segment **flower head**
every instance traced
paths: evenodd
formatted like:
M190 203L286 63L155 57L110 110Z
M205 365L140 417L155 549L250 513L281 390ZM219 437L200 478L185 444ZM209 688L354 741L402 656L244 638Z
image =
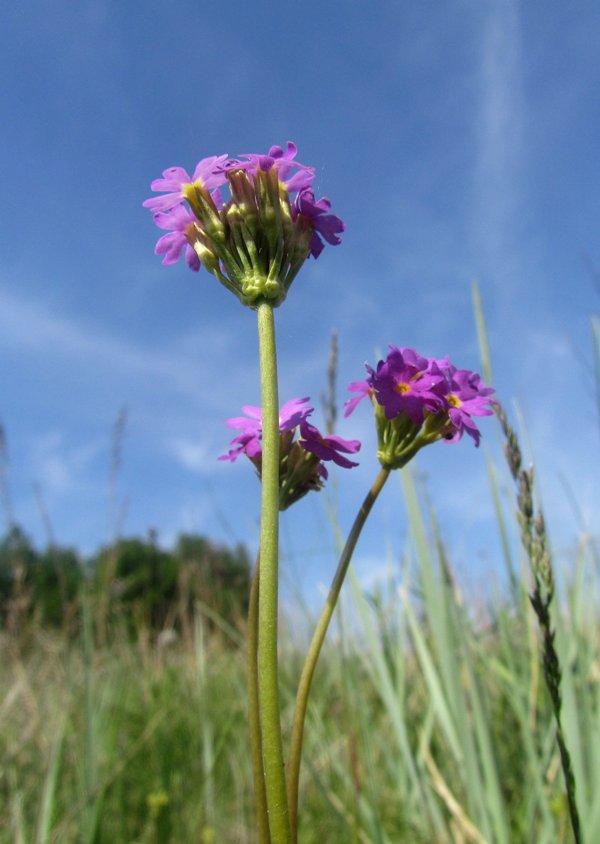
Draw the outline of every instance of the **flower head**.
M272 146L267 155L249 153L236 158L220 155L201 159L191 177L183 167L171 167L163 172L163 177L151 183L152 190L164 194L147 200L142 204L153 211L156 225L172 231L160 239L156 248L158 254L165 255L163 263L175 263L185 250L188 265L196 271L201 264L245 304L254 307L265 301L276 307L284 300L291 284L305 260L311 256L317 259L326 243L340 244L340 234L345 228L343 221L330 212L331 206L328 198L316 199L311 187L314 177L314 169L296 161L297 149L291 141L286 148ZM228 196L222 189L228 187Z
M481 435L472 417L493 414L491 397L495 390L483 384L479 375L468 370L459 370L446 358L439 360L421 357L415 350L392 346L386 359L379 361L375 369L367 365L368 376L366 380L350 384L349 391L359 394L345 402L345 415L349 415L364 398L369 396L374 407L378 439L378 457L382 465L392 468L402 467L423 447L441 439L451 442L459 440L465 432L479 445Z
M354 454L360 449L360 441L347 441L335 435L324 436L307 420L315 408L308 407L309 398L293 399L282 406L279 415L280 445L280 509L284 510L312 490L320 490L329 474L323 461L331 461L342 467L350 468L359 465L343 455ZM242 431L232 440L229 452L217 459L233 462L242 454L246 455L254 465L260 478L262 469L262 408L247 405L243 409L246 416L226 419L227 426Z

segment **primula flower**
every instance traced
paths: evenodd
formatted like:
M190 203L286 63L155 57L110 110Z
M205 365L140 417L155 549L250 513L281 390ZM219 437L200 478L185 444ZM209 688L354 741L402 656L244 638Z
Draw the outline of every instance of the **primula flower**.
M385 361L379 361L375 370L367 364L368 377L365 381L353 382L349 387L350 392L359 394L345 402L347 417L366 396L370 397L375 410L375 418L378 436L378 459L387 468L401 468L424 446L442 439L455 443L466 432L478 447L481 435L472 417L491 415L493 400L489 397L496 391L482 383L479 375L468 370L459 370L446 358L440 360L424 358L412 349L392 347Z
M316 202L313 190L306 189L299 193L292 206L292 215L294 220L305 219L312 227L313 231L310 242L310 253L315 259L319 257L324 247L323 238L330 244L335 245L341 243L340 233L345 230L345 224L339 217L328 213L331 208L331 202L324 197Z
M359 393L355 397L344 402L344 416L348 417L362 400L373 395L373 388L370 381L357 381L349 384L348 388L349 392ZM371 376L375 373L373 370L367 363L365 365Z
M283 187L290 193L304 190L310 187L314 179L315 169L294 161L297 151L297 146L289 140L285 153L280 146L271 146L268 155L250 154L245 154L240 157L246 161L232 161L227 164L229 170L238 167L254 174L258 169L267 171L273 167L277 170L278 180ZM298 171L290 176L293 169Z
M165 192L164 196L150 198L144 201L143 206L153 211L166 211L180 204L186 197L186 189L190 186L196 186L207 190L211 190L225 184L226 177L222 167L229 157L226 155L212 156L201 160L197 165L192 176L182 167L177 166L171 167L163 171L163 178L155 180L151 183L151 190L158 192Z
M190 244L190 240L193 240L197 221L193 214L181 204L166 212L162 212L154 214L154 222L159 228L173 230L159 238L155 247L155 254L164 255L163 264L168 265L175 263L179 260L184 249L187 263L191 270L198 271L200 268L200 261L196 253Z
M305 450L314 454L321 460L331 461L342 467L347 468L355 467L359 463L353 462L339 452L356 453L360 448L359 440L348 441L334 435L324 436L311 424L304 420L300 426L300 435L299 443Z
M481 434L471 416L486 416L494 414L490 406L489 396L495 392L493 388L488 387L483 384L478 374L468 370L458 370L452 364L441 362L440 367L446 376L448 391L445 397L448 407L448 412L453 428L446 436L446 441L453 442L459 440L464 432L473 438L475 445L479 445Z
M405 348L398 348L392 345L386 361L380 363L372 377L372 386L378 401L383 407L387 418L391 419L404 412L415 424L423 423L425 411L434 412L443 406L443 400L438 393L445 380L442 373L437 374L431 371L431 361L418 355L415 351Z
M160 239L157 245L158 254L165 255L163 263L173 263L185 252L189 267L196 270L201 264L246 305L256 308L262 301L277 306L283 302L292 282L307 258L320 256L325 242L336 245L345 226L340 218L330 213L331 205L327 198L316 199L311 187L315 170L296 161L297 147L289 141L286 148L272 146L267 155L248 153L237 159L222 155L201 159L191 177L183 167L173 167L163 171L163 177L151 183L152 190L165 194L146 200L143 205L153 211L156 224L172 231ZM228 195L220 189L227 185Z
M218 459L233 462L243 453L252 459L262 453L261 441L262 437L262 408L254 406L244 406L242 409L247 416L229 418L224 422L229 428L242 430L242 434L234 438L231 444L235 446L226 455L222 455ZM306 406L310 399L305 398L292 399L283 405L279 413L279 432L290 431L297 427L313 412L314 408Z
M262 454L261 437L262 431L260 418L255 418L235 417L226 420L225 424L229 427L236 429L240 429L242 433L233 438L231 442L232 447L227 454L219 456L218 460L228 460L234 463L240 455L245 454L251 459L258 457ZM242 409L247 413L255 409L248 406Z
M284 510L312 490L320 490L329 474L323 461L331 461L346 469L359 465L343 455L354 454L360 449L360 441L347 441L337 436L323 436L316 427L306 421L315 408L307 407L310 398L289 400L281 409L279 415L280 445L280 510ZM217 459L233 462L244 453L254 465L260 478L262 469L262 408L247 405L243 409L246 416L229 418L226 422L227 426L242 431L232 440L229 452Z

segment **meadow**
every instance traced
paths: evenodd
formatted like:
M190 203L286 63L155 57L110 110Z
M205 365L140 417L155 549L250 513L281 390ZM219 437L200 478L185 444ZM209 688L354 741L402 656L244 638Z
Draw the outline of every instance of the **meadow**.
M546 844L572 840L553 715L543 678L539 626L530 605L531 578L526 557L512 552L520 530L500 471L490 467L491 492L498 504L499 527L505 538L506 591L484 601L460 593L432 510L410 471L403 470L402 482L412 540L404 560L390 561L390 580L369 594L351 576L344 605L325 647L310 702L300 797L300 841L377 844L507 844L511 842ZM109 641L99 645L94 608L82 594L83 624L75 636L32 623L18 635L2 634L0 716L0 841L24 844L83 842L172 843L255 842L251 763L247 733L243 619L233 625L198 605L185 636L153 635L141 626L134 638L114 620ZM574 770L584 841L600 841L600 746L598 562L595 546L583 538L575 559L558 562L568 567L567 584L552 617L562 670L562 723ZM284 739L291 722L294 692L303 655L284 617L281 650Z

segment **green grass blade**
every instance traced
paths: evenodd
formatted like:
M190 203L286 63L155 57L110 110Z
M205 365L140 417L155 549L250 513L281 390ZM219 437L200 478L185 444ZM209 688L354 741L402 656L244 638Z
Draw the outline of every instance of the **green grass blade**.
M39 816L35 839L35 844L47 844L50 840L50 836L55 800L57 795L61 756L65 731L66 718L63 716L58 724L50 752L49 765L42 791Z

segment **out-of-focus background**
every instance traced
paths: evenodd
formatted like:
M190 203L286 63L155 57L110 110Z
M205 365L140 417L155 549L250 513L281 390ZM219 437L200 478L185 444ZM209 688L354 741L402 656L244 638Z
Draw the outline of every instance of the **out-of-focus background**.
M258 524L258 483L248 462L218 463L231 435L222 420L259 401L255 318L204 271L193 275L184 264L164 268L152 251L159 234L143 204L151 182L169 165L193 166L210 154L260 152L291 139L299 146L298 160L317 167L316 187L348 225L342 243L307 263L277 315L282 398L310 395L319 410L332 328L339 337L339 397L390 344L413 346L428 357L449 354L458 367L480 367L470 285L478 280L489 331L494 386L509 409L517 401L542 484L551 537L561 550L572 546L600 504L597 409L590 318L599 308L600 130L598 29L600 12L596 3L481 2L417 3L306 2L302 4L165 2L31 0L5 8L0 36L3 202L0 270L0 413L6 436L11 515L38 544L48 539L48 521L55 539L88 554L119 532L142 537L153 528L159 546L169 546L181 532L201 533L228 544L243 542L255 550ZM482 419L483 445L478 453L469 441L428 449L418 461L458 568L481 586L495 569L499 543L487 486L483 452L497 450L496 425ZM311 495L283 516L284 574L312 603L334 564L334 544L321 496ZM357 572L368 583L381 572L382 530L394 555L406 542L406 519L398 483L391 482L357 551ZM337 473L341 527L347 526L377 469L370 408L363 404L352 418L338 422L341 436L363 439L360 469ZM119 455L114 455L114 424L121 430Z

